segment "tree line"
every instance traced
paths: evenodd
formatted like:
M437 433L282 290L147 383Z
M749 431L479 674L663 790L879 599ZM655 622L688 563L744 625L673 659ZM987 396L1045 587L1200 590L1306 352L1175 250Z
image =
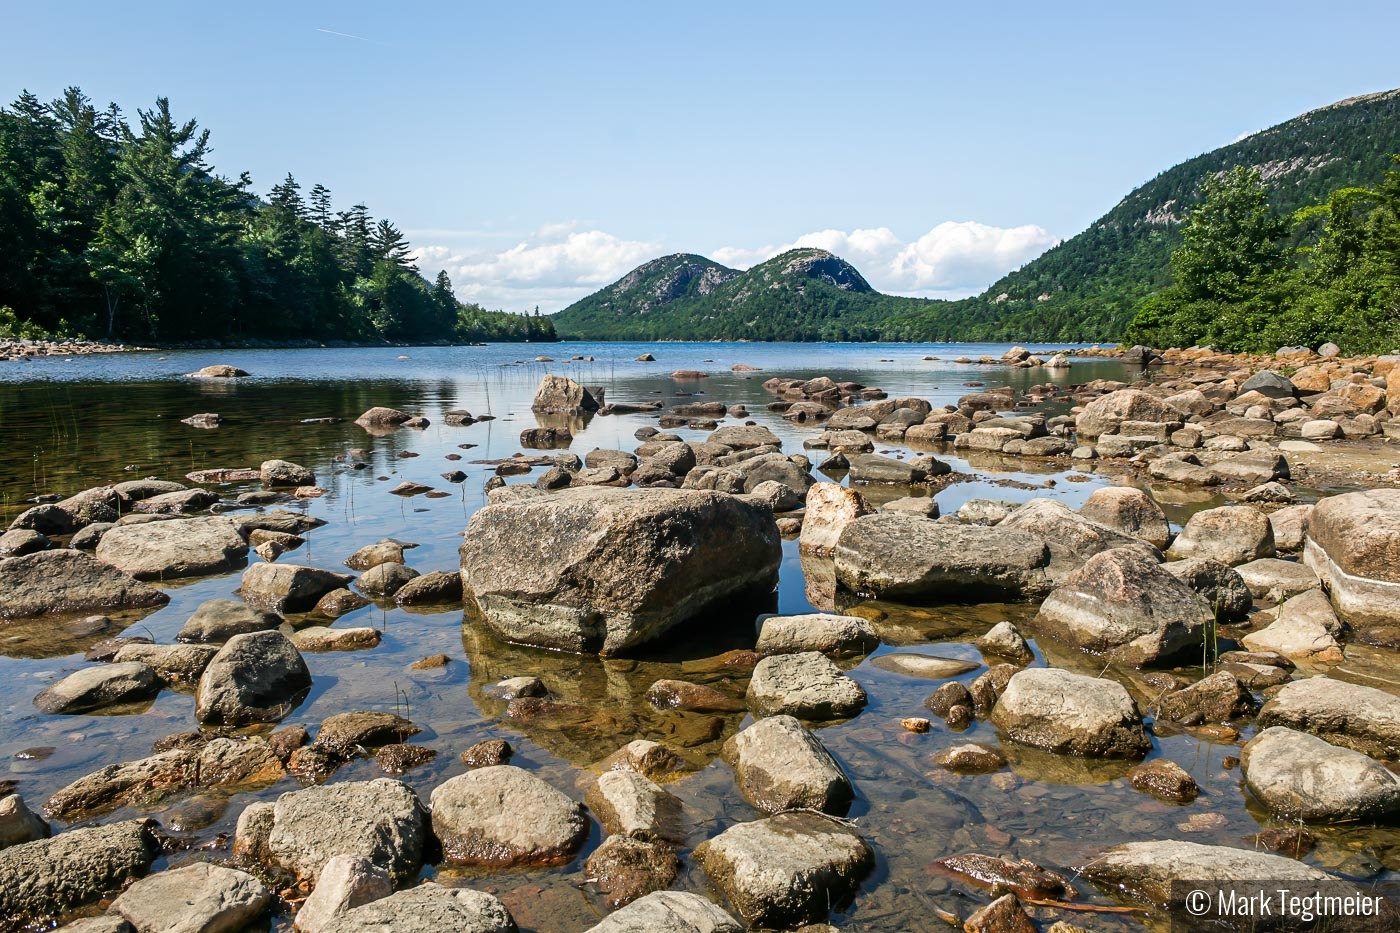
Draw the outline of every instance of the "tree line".
M336 211L330 190L317 183L306 192L290 174L261 198L246 171L233 179L217 174L210 160L210 133L193 119L178 120L164 97L130 123L114 103L101 110L76 86L48 104L27 90L0 112L0 336L74 336L140 342L174 342L213 339L388 341L499 341L556 339L550 319L491 310L458 301L445 270L431 284L418 272L405 234L388 219L375 219L363 203Z
M1284 215L1271 204L1265 183L1257 169L1240 167L1204 180L1201 201L1189 214L1182 230L1182 243L1171 256L1172 283L1140 304L1126 339L1159 346L1209 345L1222 350L1271 352L1281 346L1316 346L1325 341L1335 342L1348 354L1387 353L1400 349L1400 155L1376 186L1349 186L1336 189L1322 202Z

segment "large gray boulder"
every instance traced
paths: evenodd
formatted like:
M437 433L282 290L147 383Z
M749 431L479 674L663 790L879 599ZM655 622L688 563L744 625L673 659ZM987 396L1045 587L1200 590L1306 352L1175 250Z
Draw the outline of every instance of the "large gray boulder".
M1140 758L1151 749L1151 741L1144 729L1141 714L1127 690L1114 681L1074 674L1065 670L1040 668L1023 670L1013 675L993 708L990 720L1013 741L1052 752L1089 757Z
M352 575L292 564L256 563L247 569L242 576L239 594L248 602L261 608L280 613L288 612L293 613L310 611L323 596L332 591L346 587L355 579Z
M766 507L723 493L658 489L626 490L596 487L564 490L552 495L486 506L472 517L460 550L463 588L474 600L487 626L506 641L570 651L609 655L658 638L728 597L772 592L781 558L781 542L773 516Z
M321 929L321 933L455 933L516 933L517 928L506 906L493 895L465 888L447 887L428 882L347 911Z
M659 891L647 895L616 911L591 928L585 933L741 933L743 927L711 901L697 894L677 891Z
M789 715L809 720L829 720L855 716L866 705L867 696L864 690L823 655L815 652L767 656L755 666L747 692L749 706L757 716Z
M201 724L237 726L280 720L299 704L311 687L312 679L304 660L294 645L278 631L262 631L231 637L209 663L199 681L196 699L196 718Z
M113 902L110 911L131 923L139 933L238 933L259 917L272 902L272 894L260 880L246 872L204 862L197 862L186 867L159 872L138 881Z
M516 766L500 765L471 770L436 787L431 795L432 825L447 860L455 864L503 866L563 864L573 859L587 837L590 824L580 805L542 780Z
M1275 545L1267 514L1251 506L1224 506L1195 513L1174 541L1168 553L1173 558L1210 558L1232 567L1275 555Z
M1393 759L1400 756L1400 698L1378 689L1319 675L1285 684L1261 709L1256 722L1261 728L1278 725L1315 734L1333 744L1345 746L1378 758Z
M1327 589L1340 617L1357 629L1400 627L1400 489L1375 489L1323 498L1316 505L1308 521L1304 560L1318 575Z
M155 824L147 820L132 820L108 825L70 830L50 838L16 845L0 851L0 917L15 930L26 924L34 924L117 894L126 882L144 875L161 853L161 846L153 831Z
M248 547L233 521L226 517L184 519L115 526L104 533L96 549L98 559L143 580L163 580L223 573L241 567L246 561Z
M712 883L724 894L748 926L783 929L825 921L830 910L842 907L852 899L862 879L874 866L874 852L849 825L816 813L804 811L783 813L757 821L737 824L697 848L695 855Z
M47 551L0 560L0 619L19 619L52 614L103 611L120 611L155 608L170 601L166 594L118 569L77 551L64 549Z
M548 374L543 377L532 403L532 411L539 413L566 414L582 414L597 411L601 406L585 387L573 380L562 376Z
M327 862L336 855L357 855L385 868L398 885L411 881L422 866L424 848L430 836L427 813L412 790L398 780L379 779L365 782L347 782L311 787L281 795L274 805L264 844L268 860L303 880L315 883ZM257 849L252 840L235 841L235 850ZM244 821L239 820L240 836L244 831Z
M1038 630L1064 642L1105 657L1114 662L1141 667L1168 660L1190 650L1201 651L1205 634L1215 615L1204 599L1145 553L1129 548L1118 548L1096 554L1045 599L1033 623Z
M734 768L740 793L758 811L769 814L798 809L817 810L839 816L846 813L855 795L851 782L817 737L792 716L780 715L759 720L727 741L723 748L722 757Z
M1240 757L1246 784L1253 795L1276 816L1284 819L1338 821L1383 820L1400 810L1400 781L1387 767L1359 752L1331 744L1315 736L1276 725L1262 731L1245 745Z
M315 473L306 467L285 460L273 459L261 463L259 470L261 483L269 487L294 487L315 485Z
M1334 636L1341 633L1342 626L1325 595L1315 589L1291 598L1278 607L1274 621L1266 627L1246 634L1240 641L1249 649L1255 651L1273 651L1291 659L1317 665L1341 662L1344 658L1343 650Z
M1139 489L1129 486L1112 486L1100 489L1091 494L1079 511L1080 515L1097 524L1146 542L1160 549L1166 548L1170 538L1170 530L1167 518L1161 507L1151 496Z
M944 523L897 511L881 512L856 519L842 531L835 552L836 580L851 592L872 594L878 597L923 599L947 596L963 598L975 593L992 594L1007 598L1031 598L1048 594L1054 588L1049 572L1051 553L1045 541L1028 532L1008 528Z
M129 662L83 668L51 685L34 698L34 704L41 712L52 714L68 714L85 712L113 705L141 702L153 698L159 691L161 685L153 668L143 663Z

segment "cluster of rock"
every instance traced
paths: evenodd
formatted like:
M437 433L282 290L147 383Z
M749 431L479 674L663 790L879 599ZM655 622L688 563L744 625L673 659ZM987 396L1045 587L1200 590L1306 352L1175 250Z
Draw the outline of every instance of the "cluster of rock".
M0 339L0 361L17 361L35 357L66 357L93 354L100 354L149 349L150 348L138 347L94 341L62 339L50 340L37 340L25 338L13 339Z

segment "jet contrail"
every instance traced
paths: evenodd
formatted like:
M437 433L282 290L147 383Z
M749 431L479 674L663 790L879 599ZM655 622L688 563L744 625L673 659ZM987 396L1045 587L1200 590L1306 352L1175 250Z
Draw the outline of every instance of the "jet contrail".
M336 36L353 39L361 41L370 42L374 41L367 38L351 34L341 32L325 28L316 27L316 31Z

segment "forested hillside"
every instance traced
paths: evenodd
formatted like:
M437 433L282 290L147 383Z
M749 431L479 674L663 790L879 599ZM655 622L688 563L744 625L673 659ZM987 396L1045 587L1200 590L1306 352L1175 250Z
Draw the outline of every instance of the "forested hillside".
M1108 340L1122 338L1142 301L1172 282L1170 255L1182 243L1182 222L1191 207L1200 202L1203 182L1238 166L1257 169L1272 207L1281 217L1327 200L1333 192L1344 187L1378 185L1391 165L1391 155L1400 151L1400 90L1346 100L1303 115L1177 165L1138 188L1087 229L992 285L980 296L958 303L955 315L959 334L989 339ZM914 313L889 322L887 333L927 332L925 315ZM1315 227L1293 230L1294 245L1304 245Z
M554 339L551 320L486 310L457 301L445 272L429 284L410 259L410 245L392 221L374 218L363 203L336 211L330 191L318 184L305 191L290 174L261 198L246 172L233 178L218 174L210 161L210 133L192 120L177 119L164 97L129 121L115 104L99 109L80 89L71 88L50 104L27 92L0 112L0 336L66 335L148 342L252 338L418 341Z
M741 273L693 254L676 254L648 262L616 282L554 316L560 334L576 339L727 339L817 341L880 340L882 322L903 311L943 303L883 295L875 291L853 266L821 249L791 250Z
M1186 221L1210 184L1239 168L1253 171L1267 211L1277 224L1267 251L1271 270L1296 269L1304 278L1314 266L1314 249L1327 241L1329 205L1384 227L1384 181L1394 153L1400 152L1400 90L1346 100L1301 116L1175 166L1136 189L1088 229L999 280L978 297L950 302L884 296L871 290L855 270L834 257L861 285L842 287L824 277L783 273L791 253L742 273L685 253L656 260L556 315L556 326L564 335L608 339L688 339L964 341L1116 341L1127 335L1144 303L1174 286L1173 255L1182 244ZM1322 336L1358 345L1363 336L1375 337L1388 291L1379 271L1385 260L1373 251L1365 273L1353 262L1361 254L1334 241L1326 251L1333 279L1348 277L1351 299L1335 293L1329 304L1312 291L1305 308L1294 301L1303 291L1254 293L1256 302L1274 301L1273 312L1289 326L1261 325L1262 305L1246 315L1258 340L1292 334L1304 342ZM1177 313L1158 306L1133 333L1179 342L1190 336L1238 345L1243 334L1190 326L1168 327L1163 316ZM1356 311L1357 291L1373 285L1366 313ZM1328 320L1349 313L1346 334ZM1400 318L1400 295L1391 295L1392 318ZM1373 195L1342 194L1353 189L1364 189Z

